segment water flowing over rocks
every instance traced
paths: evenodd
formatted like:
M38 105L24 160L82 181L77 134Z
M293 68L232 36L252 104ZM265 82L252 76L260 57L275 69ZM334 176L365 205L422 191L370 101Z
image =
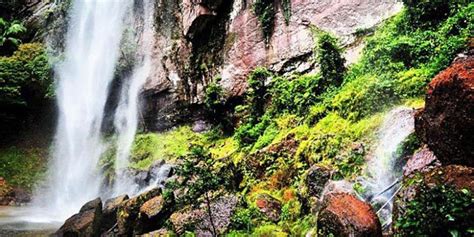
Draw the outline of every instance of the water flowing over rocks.
M415 124L417 134L430 148L442 164L457 164L470 166L474 166L474 63L474 52L472 52L458 59L449 67L437 75L431 82L428 87L428 91L426 97L426 107L417 113Z
M324 236L328 236L331 234L334 236L375 237L382 237L382 231L380 222L376 214L370 205L358 199L354 196L350 194L339 193L330 195L324 200L323 207L318 216L318 234Z

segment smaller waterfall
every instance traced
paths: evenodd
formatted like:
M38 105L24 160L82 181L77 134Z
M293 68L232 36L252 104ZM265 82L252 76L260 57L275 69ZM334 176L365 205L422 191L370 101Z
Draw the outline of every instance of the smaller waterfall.
M143 0L142 15L143 19L135 23L135 28L141 30L141 34L139 34L138 39L139 44L138 51L138 59L133 70L131 77L127 79L122 87L119 104L115 113L114 125L118 136L117 146L117 154L115 162L115 172L117 176L113 192L116 196L125 193L132 195L138 191L138 187L124 170L128 167L130 152L137 129L138 123L138 118L140 109L139 96L142 88L151 71L151 60L153 48L155 42L154 31L155 33L154 22L155 4L153 0ZM135 19L140 18L138 15Z
M397 163L399 159L397 152L399 146L410 134L414 132L414 123L413 110L408 108L401 107L390 111L386 117L382 126L379 131L378 138L378 143L376 148L371 156L366 168L366 177L361 178L359 181L362 185L365 191L365 197L375 208L381 220L383 226L391 225L391 216L392 212L393 198L396 193L399 186L398 182L401 176L401 167L397 167Z

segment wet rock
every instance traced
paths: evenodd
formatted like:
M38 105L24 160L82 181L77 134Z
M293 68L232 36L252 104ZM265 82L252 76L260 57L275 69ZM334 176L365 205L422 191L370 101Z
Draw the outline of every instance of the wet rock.
M427 144L442 164L457 164L470 166L474 166L474 63L474 55L470 55L457 60L449 67L437 75L429 84L426 97L425 108L417 112L415 119L415 126L417 135Z
M422 171L423 172L428 171L432 169L441 165L439 161L436 157L429 149L426 145L424 146L423 146L421 150L417 151L413 155L407 162L403 169L403 174L404 176L408 176L415 173L416 172Z
M265 215L268 219L272 221L277 222L280 220L281 209L281 205L280 201L267 194L259 194L256 199L255 203L261 213Z
M117 212L117 221L118 235L132 235L136 226L140 208L143 204L154 197L160 195L161 191L159 188L156 188L151 190L133 198L127 200L120 205Z
M318 165L313 165L307 172L307 174L305 180L305 185L307 189L308 194L313 197L320 198L326 184L330 179L333 171L332 169L326 166L320 165L316 164Z
M325 236L332 234L336 236L373 237L381 237L382 235L381 224L376 214L370 205L358 199L354 195L343 193L329 195L325 200L323 204L323 207L319 214L317 223L318 227L318 231L320 235Z
M82 207L80 212L68 218L65 222L55 234L58 236L76 236L80 237L99 236L100 234L100 227L102 219L102 203L100 199L96 199L87 203Z
M83 212L96 209L98 206L102 207L102 202L100 198L97 198L88 202L82 206L79 212Z
M105 232L112 228L117 222L117 211L120 206L121 205L127 200L129 199L128 195L122 195L117 197L106 200L103 210L103 220L101 226L101 232Z

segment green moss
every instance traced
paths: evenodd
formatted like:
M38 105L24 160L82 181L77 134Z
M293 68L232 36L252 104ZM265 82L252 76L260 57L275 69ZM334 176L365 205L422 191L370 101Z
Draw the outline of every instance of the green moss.
M173 160L181 156L183 156L189 153L190 145L201 140L203 136L193 132L190 127L185 126L160 134L156 133L140 134L137 135L131 149L130 158L132 162L131 167L138 169L147 169L155 161L160 159L169 160Z
M14 186L22 187L28 190L32 190L35 184L36 184L44 178L47 163L45 151L38 149L23 149L15 147L11 147L9 148L0 150L0 177L5 178L7 182Z

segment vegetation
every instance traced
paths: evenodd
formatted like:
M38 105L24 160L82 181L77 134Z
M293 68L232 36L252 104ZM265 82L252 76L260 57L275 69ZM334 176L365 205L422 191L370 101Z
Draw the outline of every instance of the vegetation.
M406 210L406 214L398 218L395 225L399 232L399 236L469 236L473 234L474 230L472 225L472 220L469 220L468 213L474 202L473 196L467 189L457 190L455 188L444 185L440 185L431 188L426 186L420 187L420 194L413 200L407 203Z
M46 169L45 164L46 164L44 151L37 149L25 149L14 147L4 149L0 150L0 177L3 177L11 185L31 191L35 184L44 177L45 169Z
M48 58L44 48L41 44L37 43L21 44L11 57L0 57L0 103L2 106L9 105L27 105L37 99L43 99L52 96L52 86L51 67L48 61Z
M344 79L345 65L344 66L345 61L341 54L342 51L339 47L336 39L327 33L323 33L318 37L317 50L318 54L317 56L322 78L319 83L319 87L328 88L331 86L337 87L342 84Z
M254 12L257 16L260 22L262 29L263 35L267 44L269 42L274 30L275 21L276 7L274 4L274 0L255 0L253 7ZM290 20L291 14L291 0L281 0L280 5L286 24L288 25Z
M8 21L0 17L0 55L7 55L16 49L16 48L21 42L20 35L26 33L26 28L18 21Z

